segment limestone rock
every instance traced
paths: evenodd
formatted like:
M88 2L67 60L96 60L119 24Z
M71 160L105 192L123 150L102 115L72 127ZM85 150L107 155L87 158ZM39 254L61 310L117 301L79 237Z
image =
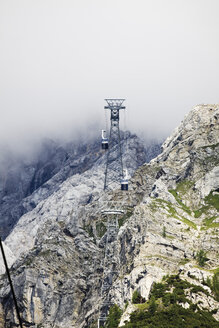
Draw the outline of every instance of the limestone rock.
M134 308L131 304L125 309L125 304L130 303L134 290L138 290L147 300L154 282L159 282L164 275L179 273L181 278L209 290L203 283L203 279L212 278L213 272L218 266L218 204L219 200L217 183L219 150L219 105L201 105L195 107L175 131L163 144L163 152L149 163L144 164L136 170L138 162L130 162L130 169L134 174L130 182L130 190L125 193L117 189L106 193L102 192L104 157L99 158L90 169L69 177L59 185L55 191L45 198L35 192L36 207L22 216L4 243L15 253L16 259L12 267L12 275L23 317L29 326L37 324L43 328L96 327L99 308L102 304L101 287L103 274L108 262L104 262L104 254L107 238L106 234L107 218L102 211L111 208L125 211L118 218L119 229L116 240L111 239L107 261L112 261L114 270L111 276L109 294L110 299L125 311L120 324L129 318L130 313ZM9 323L15 322L14 312L11 306L11 294L6 280L2 276L0 292L1 305L0 312L0 320ZM210 296L204 293L192 293L188 290L188 298L202 307L207 307L210 311L219 308L219 305L212 292ZM207 257L200 266L197 255L202 249Z
M15 257L9 247L2 241L2 244L6 258L8 266L10 267L14 262L15 261ZM2 255L1 253L0 260L0 275L4 273L5 271L5 265L3 261Z

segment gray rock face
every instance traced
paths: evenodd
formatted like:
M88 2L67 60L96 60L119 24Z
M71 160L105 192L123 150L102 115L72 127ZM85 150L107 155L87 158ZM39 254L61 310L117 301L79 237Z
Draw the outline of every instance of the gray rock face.
M57 191L60 185L68 178L76 174L80 174L92 168L95 164L104 163L103 154L100 148L100 140L92 140L88 143L71 142L62 144L51 140L45 140L34 156L30 159L16 158L11 155L6 158L4 164L0 165L0 221L2 238L6 237L22 215L36 207L39 202L45 199ZM127 159L129 168L132 172L140 165L156 156L160 151L160 145L153 143L146 146L138 137L127 132L126 135L130 149L129 153L130 155ZM130 156L136 156L134 160ZM125 138L122 133L122 140Z
M104 260L104 252L106 245L106 234L107 218L102 211L108 209L123 209L124 213L119 216L119 229L116 240L112 241L109 257L116 271L111 277L109 294L112 302L117 303L124 309L126 300L130 303L134 290L139 290L144 298L148 298L153 283L160 281L164 275L180 272L181 278L202 286L202 280L212 276L214 271L218 266L218 213L219 199L217 187L217 172L219 153L219 105L204 105L195 107L170 137L163 143L163 152L149 163L137 169L138 147L134 147L137 141L131 138L129 149L134 148L125 155L125 162L129 163L130 172L135 172L131 180L129 191L125 193L119 190L102 193L105 156L100 157L90 169L70 177L63 182L47 197L43 199L43 190L34 192L31 197L36 197L36 208L23 215L5 241L6 246L12 251L16 260L11 269L16 292L18 296L21 314L25 321L25 327L37 326L43 328L74 327L81 328L96 327L99 308L103 300L100 293L103 274L106 264ZM0 321L7 327L16 321L7 280L3 276L0 282ZM212 310L219 307L212 292L211 296L193 294L189 296L194 303ZM203 268L198 265L196 254L201 250L206 251L208 260ZM123 315L121 323L129 319L129 314L135 308L129 306ZM213 315L219 320L219 312Z

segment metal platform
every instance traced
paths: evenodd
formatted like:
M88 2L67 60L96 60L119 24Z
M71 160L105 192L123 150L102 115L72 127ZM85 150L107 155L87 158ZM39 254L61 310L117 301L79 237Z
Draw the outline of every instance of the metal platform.
M101 213L107 215L121 215L125 213L123 212L125 211L121 210L107 209L105 210L101 210Z

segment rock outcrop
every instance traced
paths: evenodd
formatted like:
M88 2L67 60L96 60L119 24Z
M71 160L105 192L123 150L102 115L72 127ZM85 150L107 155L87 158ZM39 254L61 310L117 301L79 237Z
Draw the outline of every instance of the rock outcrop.
M81 140L73 142L63 143L49 139L43 141L41 146L38 146L31 156L22 157L14 156L10 154L5 155L5 159L0 164L0 215L1 235L3 239L7 236L22 215L34 209L39 203L47 198L59 189L60 185L70 177L78 174L82 174L90 169L94 166L105 162L105 158L100 148L100 140L90 140L89 142ZM128 143L129 153L127 157L128 167L132 173L139 166L157 156L160 152L160 145L153 141L146 144L135 135L126 132L122 134L122 142L124 145L124 139Z
M218 268L219 196L218 184L219 152L219 105L201 105L195 107L169 138L163 143L163 152L150 162L137 169L131 180L129 191L125 193L117 190L103 194L102 187L104 157L99 158L90 170L70 177L65 181L48 198L39 200L36 207L22 217L4 242L13 252L16 259L11 269L14 284L25 327L60 328L74 327L81 328L96 327L99 307L103 300L100 292L102 282L107 220L101 211L110 208L122 208L124 212L118 217L119 231L115 242L117 251L111 256L116 268L112 279L109 293L112 302L118 304L124 311L120 326L129 318L131 312L136 309L134 305L130 305L133 293L136 289L147 301L154 283L160 281L164 276L178 273L183 280L206 289L208 293L199 292L193 293L188 289L188 301L214 312L214 317L219 320L219 304L210 288L203 285L204 281L211 278ZM1 300L0 317L6 328L17 319L11 306L12 300L7 281L3 276L0 282L0 294ZM201 263L199 256L201 250L204 255ZM134 170L138 167L133 163L129 166ZM138 154L126 154L135 158ZM190 304L185 303L184 308Z

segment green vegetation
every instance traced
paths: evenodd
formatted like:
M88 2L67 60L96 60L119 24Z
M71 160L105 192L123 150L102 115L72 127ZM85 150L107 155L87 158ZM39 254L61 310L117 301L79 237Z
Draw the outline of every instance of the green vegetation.
M161 298L164 306L168 306L169 304L173 304L177 302L182 303L190 302L186 299L184 292L185 288L189 288L194 286L190 284L186 281L181 280L178 275L174 276L175 275L168 277L167 276L165 283L155 283L152 290L150 297L155 297L156 301L157 300ZM170 290L173 289L172 293L171 294Z
M207 328L218 328L218 322L215 320L210 312L197 310L197 312L194 312L194 308L185 309L181 307L181 306L177 304L173 304L167 309L157 310L152 315L149 311L143 312L145 311L136 311L131 314L130 318L130 322L125 324L122 328L139 328L137 327L146 328L202 328L200 327Z
M189 262L190 262L190 259L186 258L182 259L179 263L179 265L184 265Z
M169 204L168 208L169 207L170 216L171 216L177 219L186 224L190 227L196 230L197 230L197 227L195 223L188 219L184 217L179 215L174 207Z
M182 202L182 198L185 198L186 193L188 193L188 191L194 184L194 182L186 180L185 180L178 183L176 189L172 190L168 190L175 198L180 207L186 212L190 215L192 214L191 210ZM208 196L205 197L204 202L205 200L205 205L200 208L193 211L195 219L196 218L198 218L203 214L207 215L209 210L213 207L217 210L219 210L219 194L215 194L211 191ZM213 228L215 227L219 227L219 224L213 222L214 218L213 217L205 220L203 229ZM185 218L182 218L182 221L192 227L196 229L196 225L191 221ZM169 208L170 212L174 217L175 214L171 208Z
M209 277L208 277L206 281L204 280L203 279L202 284L207 286L211 289L216 300L217 301L219 302L219 272L217 269L216 271L213 276L211 280Z
M209 205L213 206L215 208L219 211L219 194L214 194L214 196L212 191L211 191L208 196L205 197L205 202Z
M180 196L179 196L177 191L175 190L169 190L169 191L175 198L178 203L182 208L184 211L191 215L191 211L182 201Z
M172 275L163 279L162 283L156 283L154 284L151 292L149 301L136 309L130 316L130 321L125 324L122 328L139 328L137 327L146 328L197 328L201 327L206 328L218 328L219 326L218 322L213 318L212 314L217 312L214 309L212 312L200 310L198 305L194 304L188 299L186 298L185 291L186 289L193 293L197 293L201 292L209 295L208 291L200 286L193 285L188 282L183 280L177 275ZM182 303L187 303L190 308L185 309L180 305ZM218 287L218 280L214 278L214 286Z
M219 274L219 267L218 267L216 269L210 270L215 274Z
M182 202L182 198L187 194L189 189L194 185L194 181L184 180L177 183L176 189L173 190L169 190L169 191L175 198L178 203L184 211L191 215L191 210Z
M195 293L196 294L200 292L201 292L207 295L208 296L210 296L209 292L200 286L199 285L195 285L197 286L192 287L190 291L191 293Z
M100 238L102 238L105 233L106 233L107 229L104 223L102 222L97 222L96 224L96 228L97 236Z
M159 210L161 208L165 209L167 204L168 206L170 203L164 200L159 198L155 198L149 205L151 209L153 212Z
M188 225L190 227L197 230L197 227L195 223L188 219L178 214L176 209L171 203L164 200L158 198L151 204L153 204L152 206L153 210L158 209L161 207L165 208L168 210L169 214L170 217L174 217L175 219L179 220L184 223Z
M197 263L198 261L199 266L204 267L206 263L208 260L207 256L206 258L206 253L202 248L198 253L197 251L196 257Z
M165 238L166 236L166 227L164 225L163 228L162 237Z
M207 214L209 207L210 206L204 206L199 209L193 211L194 215L195 218L199 218L203 213L206 214Z
M213 217L207 218L203 220L203 227L200 229L205 230L206 230L210 228L219 228L219 224L218 222L214 222L214 220L218 217L214 216Z
M178 182L176 187L176 191L180 193L178 194L185 195L188 191L188 190L192 188L193 187L195 183L194 181L187 180L183 180L179 182Z
M151 297L150 302L149 300L148 312L152 315L154 315L156 311L158 306L155 300L155 297Z
M191 328L218 328L219 324L212 315L218 312L216 308L211 311L204 310L199 308L198 304L194 304L185 296L185 289L190 293L203 293L209 296L209 292L202 287L192 284L187 281L181 279L179 275L165 276L160 284L155 282L151 291L149 301L145 302L141 295L138 291L134 291L132 301L136 306L136 310L130 316L130 321L125 323L125 324L122 328ZM122 310L117 305L113 305L110 309L105 328L117 328L119 324L122 313ZM208 278L207 281L203 281L203 284L208 285L211 289L215 297L215 299L219 301L219 270L216 270L212 279ZM187 303L189 307L186 309L181 306L182 303ZM139 301L141 304L135 304Z
M126 213L125 215L118 219L119 228L125 223L128 218L132 216L134 210L133 208L129 208Z
M183 217L181 217L181 221L188 225L190 227L196 230L197 230L197 227L195 223L188 219Z
M104 327L109 328L117 328L119 324L121 316L122 316L122 311L119 307L119 306L115 304L110 308L108 317L106 323Z
M209 210L213 207L215 209L219 211L219 194L214 194L214 196L212 191L211 191L208 196L205 197L204 202L205 200L205 205L198 209L194 211L194 215L197 219L198 218L203 214L205 214L207 215Z
M84 229L92 239L93 237L95 241L95 235L94 234L92 225L87 225L83 227L85 228Z
M149 304L150 303L147 302L143 303L134 305L140 310L148 310Z
M210 289L211 288L214 294L216 300L219 302L219 273L215 273L212 279L211 285Z
M206 148L210 148L214 150L218 145L219 147L219 143L215 143L217 144L213 144L200 147L204 149Z
M133 293L132 298L132 303L134 304L138 304L145 303L145 299L141 296L140 291L139 293L136 289Z

